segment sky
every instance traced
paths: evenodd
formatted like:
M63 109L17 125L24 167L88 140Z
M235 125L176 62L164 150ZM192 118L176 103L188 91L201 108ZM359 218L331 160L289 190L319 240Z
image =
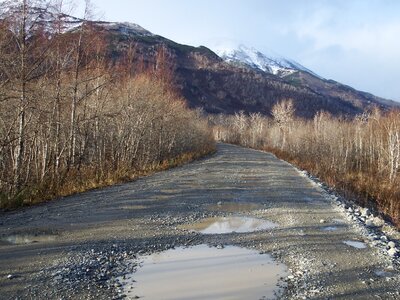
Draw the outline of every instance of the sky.
M108 21L125 21L135 23L154 33L184 44L196 46L203 45L212 48L223 45L242 44L255 48L262 52L274 52L298 62L323 77L341 82L357 89L400 102L400 0L394 0L111 0L91 0L96 12L96 17ZM80 14L80 4L84 0L74 0L78 4L74 14Z

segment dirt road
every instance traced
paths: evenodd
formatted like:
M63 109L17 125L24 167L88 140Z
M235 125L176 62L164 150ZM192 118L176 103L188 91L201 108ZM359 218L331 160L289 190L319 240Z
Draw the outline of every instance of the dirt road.
M192 246L202 244L226 246L232 245L254 249L271 254L276 260L285 264L289 270L279 285L284 287L282 299L400 299L400 280L399 261L396 251L399 241L392 242L367 220L375 220L369 212L347 207L317 184L287 163L280 160L270 154L229 145L221 144L213 156L190 164L129 183L92 191L57 200L50 203L16 212L0 214L0 299L110 299L123 297L124 292L117 278L122 275L133 271L137 266L133 260L137 255L165 250L180 246ZM271 222L276 226L254 232L215 234L203 234L187 228L206 218L228 216L251 217ZM369 229L363 225L367 221Z

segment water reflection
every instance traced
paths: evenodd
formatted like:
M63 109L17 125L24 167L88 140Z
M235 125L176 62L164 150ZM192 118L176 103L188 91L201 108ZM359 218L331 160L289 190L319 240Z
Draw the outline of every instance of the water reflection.
M239 233L252 232L256 231L272 229L278 226L277 224L267 220L255 218L239 216L229 216L231 217L226 217L206 218L199 222L187 225L181 226L185 229L197 231L204 234L222 234L235 232Z
M189 248L178 248L147 256L141 258L141 265L136 272L120 280L123 285L123 292L128 298L161 299L185 299L189 300L200 299L260 299L264 297L270 299L281 291L277 285L281 277L286 276L286 266L278 263L268 254L260 254L256 251L233 246L229 246L219 249L205 245L200 245Z

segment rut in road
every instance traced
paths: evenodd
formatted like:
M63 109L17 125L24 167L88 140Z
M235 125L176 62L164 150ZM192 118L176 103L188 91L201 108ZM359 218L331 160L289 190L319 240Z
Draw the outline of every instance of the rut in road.
M9 299L34 297L39 299L61 297L76 299L106 299L122 294L116 278L125 272L131 272L131 266L124 264L139 253L150 253L184 245L232 245L249 248L268 253L287 266L290 275L282 280L282 286L286 286L281 297L285 299L377 299L398 299L400 282L398 258L388 256L389 242L378 233L368 231L350 217L332 196L289 164L278 159L271 154L220 143L217 153L205 159L129 183L87 192L57 200L50 203L16 212L0 214L0 299ZM240 216L273 222L277 226L253 232L235 232L220 234L203 234L187 229L206 218ZM103 277L102 271L106 263L108 268ZM7 275L15 276L8 280Z

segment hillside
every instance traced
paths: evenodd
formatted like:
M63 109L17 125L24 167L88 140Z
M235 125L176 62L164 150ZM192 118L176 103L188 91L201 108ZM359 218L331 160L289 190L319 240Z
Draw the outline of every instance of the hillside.
M297 115L308 118L313 117L316 112L323 110L337 116L353 116L360 113L369 108L377 106L384 110L393 107L400 107L398 103L366 93L332 80L325 79L295 61L273 54L264 54L254 49L242 45L235 49L223 49L215 52L205 47L195 47L180 44L161 36L152 33L136 24L123 22L114 22L93 21L85 23L90 25L95 34L105 36L108 59L115 65L120 64L127 54L128 49L133 49L133 58L127 65L131 66L133 71L143 67L154 70L158 67L161 49L163 53L163 66L170 70L177 91L184 97L191 108L200 108L209 113L224 113L231 114L238 111L253 112L260 112L269 116L272 107L278 102L284 99L293 99ZM78 32L83 20L63 14L61 18L64 23L62 30L66 33ZM47 10L32 7L32 14L38 16L38 23L43 23L45 28L55 26L48 20L55 19L53 14Z
M365 93L331 80L323 79L298 63L291 61L284 62L288 66L287 70L272 70L270 65L263 68L258 65L241 64L231 59L225 60L206 47L194 47L180 44L168 39L150 32L135 24L121 23L95 22L94 27L106 34L108 39L110 55L115 62L123 56L129 46L133 44L135 51L135 61L155 69L158 52L162 46L165 55L166 64L174 71L174 78L177 89L186 99L190 107L195 108L199 107L210 113L232 113L242 110L246 112L259 112L268 115L273 105L280 100L290 98L294 100L297 115L308 118L313 116L317 111L323 110L335 115L353 116L360 113L369 107L376 106L385 109L396 105L396 103Z

